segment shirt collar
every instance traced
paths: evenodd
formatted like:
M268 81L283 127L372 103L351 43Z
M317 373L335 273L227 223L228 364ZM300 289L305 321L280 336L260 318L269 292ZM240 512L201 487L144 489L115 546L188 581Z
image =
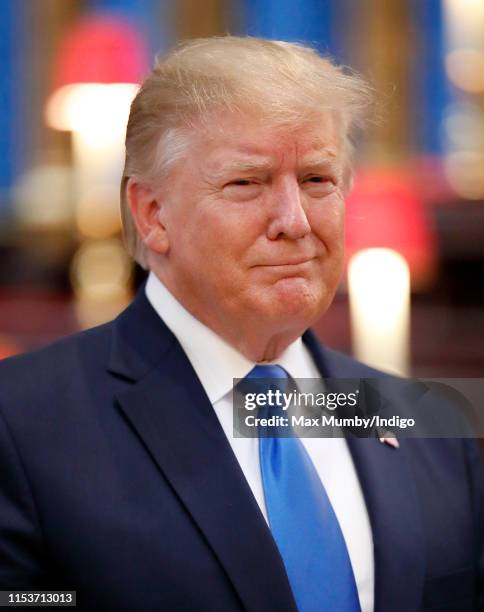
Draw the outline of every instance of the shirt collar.
M256 364L248 359L208 327L197 319L179 303L154 273L150 271L145 290L147 298L155 310L178 340L187 356L212 404L216 402L233 389L233 379L243 379ZM319 375L314 370L314 364L308 362L309 356L299 337L273 362L282 366L294 378L301 378ZM312 367L313 371L307 372Z

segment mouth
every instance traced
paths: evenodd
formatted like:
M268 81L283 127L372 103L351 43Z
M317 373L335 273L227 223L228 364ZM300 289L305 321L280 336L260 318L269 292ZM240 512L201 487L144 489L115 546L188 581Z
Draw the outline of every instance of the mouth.
M287 268L301 266L310 263L316 259L316 257L306 257L304 258L297 258L278 261L273 262L265 264L260 264L253 267L274 268Z

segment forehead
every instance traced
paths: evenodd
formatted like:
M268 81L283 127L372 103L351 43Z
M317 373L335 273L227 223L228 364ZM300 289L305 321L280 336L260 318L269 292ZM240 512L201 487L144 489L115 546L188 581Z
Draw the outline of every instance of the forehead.
M195 146L193 150L207 169L217 171L235 161L243 168L243 164L252 165L270 166L289 160L299 163L315 163L327 161L333 161L339 157L343 136L340 122L334 113L326 112L319 115L313 119L297 125L273 126L265 117L248 115L226 115L214 120L195 132Z

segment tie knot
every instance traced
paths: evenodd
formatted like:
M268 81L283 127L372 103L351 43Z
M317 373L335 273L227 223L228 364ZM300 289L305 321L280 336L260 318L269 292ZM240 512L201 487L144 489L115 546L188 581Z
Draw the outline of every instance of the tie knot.
M287 371L281 366L277 365L272 365L269 364L265 365L257 365L247 374L246 378L251 380L254 379L287 379L288 375Z

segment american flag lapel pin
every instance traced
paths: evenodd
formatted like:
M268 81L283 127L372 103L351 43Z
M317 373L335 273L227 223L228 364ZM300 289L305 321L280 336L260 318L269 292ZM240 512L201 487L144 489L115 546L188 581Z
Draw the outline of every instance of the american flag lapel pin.
M398 441L394 433L390 431L385 431L379 438L379 440L382 444L386 444L393 448L397 449L400 446Z

